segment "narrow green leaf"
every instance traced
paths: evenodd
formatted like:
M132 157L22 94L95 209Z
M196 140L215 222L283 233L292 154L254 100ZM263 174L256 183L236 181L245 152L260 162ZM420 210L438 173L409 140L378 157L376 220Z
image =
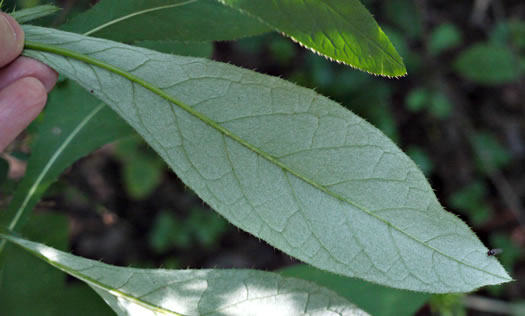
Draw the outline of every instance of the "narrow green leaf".
M322 269L394 287L431 292L451 292L470 291L484 285L506 282L511 280L496 258L487 256L487 249L464 222L443 210L422 173L407 156L377 129L336 103L311 91L282 80L232 66L203 59L167 55L114 42L43 28L26 26L27 40L25 54L46 63L90 90L124 117L166 161L186 184L229 221L291 255Z
M303 264L284 268L279 271L282 275L311 281L334 291L341 296L352 300L356 305L372 315L377 316L413 316L426 302L430 298L430 294L413 292L388 288L371 283L355 279L348 278L322 271Z
M8 245L9 255L4 257L0 270L0 292L0 298L1 314L9 316L26 316L30 315L47 316L94 316L109 316L114 314L110 308L87 286L80 282L67 282L65 274L28 253L28 252L13 245ZM34 215L22 231L29 238L44 242L48 245L64 251L68 249L68 218L63 215L44 213L39 213Z
M520 71L518 59L508 47L501 45L482 43L478 43L463 51L458 57L455 62L455 67L456 71L466 78L480 84L501 84L517 80L520 75Z
M406 69L400 56L366 8L357 0L326 0L322 1L314 0L305 1L287 0L276 1L258 0L217 0L227 5L240 10L262 20L273 28L319 54L364 71L383 76L398 77L406 74Z
M53 5L40 5L38 6L13 12L9 14L19 23L24 23L44 17L55 13L61 10L61 9Z
M85 282L97 292L118 315L239 315L320 315L335 315L364 316L368 315L333 292L307 281L283 277L276 273L248 270L152 270L127 268L108 265L100 262L79 257L33 242L0 232L0 237L12 242L59 269Z
M133 130L108 107L73 82L67 81L58 85L49 96L44 119L40 126L37 139L33 146L25 177L18 186L14 196L7 211L0 213L0 225L4 225L13 230L18 230L30 212L48 188L68 166L80 158L107 143L119 138L133 134Z
M261 34L271 30L255 19L244 15L220 4L213 0L105 0L98 3L93 8L74 18L63 27L64 30L120 41L158 40L176 40L199 41L229 40Z

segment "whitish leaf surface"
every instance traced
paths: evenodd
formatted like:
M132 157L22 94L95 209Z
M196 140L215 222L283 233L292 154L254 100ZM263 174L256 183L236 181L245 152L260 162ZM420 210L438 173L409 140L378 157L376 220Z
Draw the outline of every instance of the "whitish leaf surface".
M249 14L260 19L278 31L283 33L303 45L324 56L374 74L394 77L406 75L406 70L402 59L367 9L357 0L309 0L305 1L287 0L276 1L258 0L219 0L220 2Z
M65 253L41 244L15 237L4 233L0 229L0 238L5 238L67 273L85 282L95 290L118 315L146 316L151 315L195 315L226 316L243 315L261 316L274 315L278 316L303 315L364 316L368 315L333 292L307 281L283 277L276 273L248 270L151 270L117 267Z
M375 284L352 278L345 277L320 270L303 264L283 268L279 271L282 275L311 281L334 291L341 296L350 300L360 308L374 316L413 316L427 301L431 296L431 294L425 293L419 293L405 290L401 290L385 287Z
M216 210L234 224L293 256L322 269L394 287L431 292L452 292L469 291L484 285L511 281L495 257L487 257L487 249L464 222L443 210L423 175L410 159L376 128L329 99L280 79L204 59L167 55L118 43L37 27L24 27L28 41L25 54L46 63L90 90L129 122L166 161L183 181Z
M254 18L244 15L213 0L105 0L99 2L91 9L74 18L62 28L65 30L120 41L157 40L181 40L198 41L229 40L256 35L270 31L270 29Z
M140 41L133 43L133 45L150 49L165 53L180 55L185 56L190 56L208 58L212 57L213 49L213 42L195 42L173 41Z

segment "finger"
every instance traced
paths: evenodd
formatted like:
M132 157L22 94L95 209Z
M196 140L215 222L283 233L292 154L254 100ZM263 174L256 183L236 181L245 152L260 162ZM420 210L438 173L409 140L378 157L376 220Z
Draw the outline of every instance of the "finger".
M0 70L0 90L23 77L34 77L41 81L48 92L54 87L58 76L58 73L49 67L33 59L25 57L19 57L9 65L1 69Z
M43 108L47 99L47 93L45 87L38 79L30 77L25 77L11 84L0 91L0 152L2 152L9 143L28 126L30 122L36 118Z
M10 16L4 13L0 12L0 67L4 66L16 58L21 52L23 48L24 42L24 34L18 23Z

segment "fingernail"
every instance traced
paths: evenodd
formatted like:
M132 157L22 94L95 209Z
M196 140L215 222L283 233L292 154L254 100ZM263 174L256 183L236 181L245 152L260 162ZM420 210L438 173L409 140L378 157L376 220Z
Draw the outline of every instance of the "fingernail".
M4 13L0 13L0 28L1 28L3 32L8 32L11 34L13 43L14 41L15 43L17 38L16 29L16 25L14 19L9 19Z

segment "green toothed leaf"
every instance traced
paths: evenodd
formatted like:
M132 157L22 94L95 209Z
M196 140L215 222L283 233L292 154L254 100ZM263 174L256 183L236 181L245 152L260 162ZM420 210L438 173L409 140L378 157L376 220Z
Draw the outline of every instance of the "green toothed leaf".
M342 63L373 74L390 77L397 77L406 75L406 69L401 58L389 40L368 11L358 0L326 0L322 1L314 0L303 1L289 0L272 1L262 0L218 0L226 5L257 18L273 28L319 54Z

